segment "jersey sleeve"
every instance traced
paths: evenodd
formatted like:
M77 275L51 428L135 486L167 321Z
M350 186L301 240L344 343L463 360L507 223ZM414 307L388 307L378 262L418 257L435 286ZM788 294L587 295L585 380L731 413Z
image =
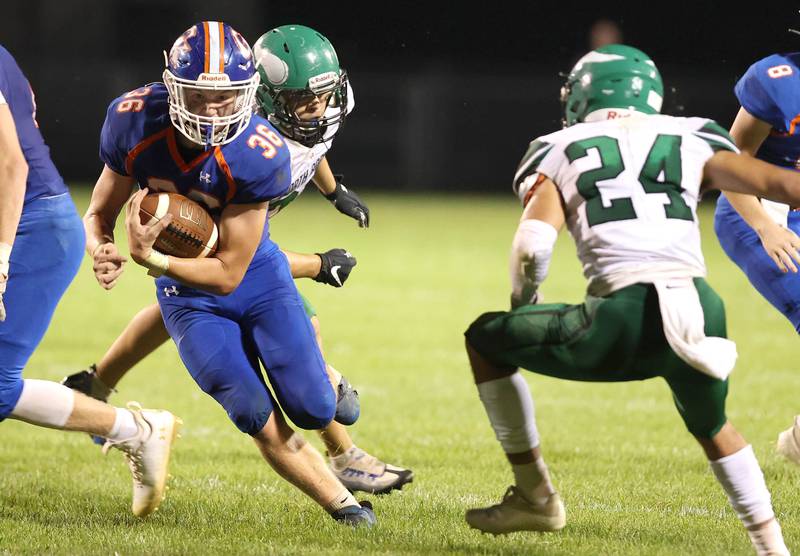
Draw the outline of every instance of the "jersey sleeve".
M788 87L793 88L793 84L797 77L787 79L792 73L791 66L785 63L784 59L778 56L771 56L754 63L740 79L735 86L734 92L740 104L748 113L780 130L788 129L789 123L794 115L787 116L782 109L780 99L784 89ZM777 67L784 71L776 71Z
M252 158L242 164L250 171L239 176L237 190L229 202L235 204L244 204L270 201L284 195L289 189L291 185L291 169L290 158L288 149L285 144L277 150L277 155L271 159L267 160L254 151L247 152L247 158ZM258 156L253 156L254 152Z
M551 177L546 171L542 172L548 164L544 164L549 154L553 151L554 143L548 140L548 136L543 138L539 138L531 142L517 169L512 187L514 192L524 206L533 194L535 190L546 178Z
M124 139L122 136L120 122L117 121L119 117L116 110L117 99L108 106L106 118L102 127L100 137L100 159L110 168L115 172L122 175L128 175L125 162L128 154L128 150L124 144Z
M729 132L713 120L700 118L692 118L693 128L692 135L704 141L707 146L710 147L713 153L720 151L730 151L738 154L740 152Z

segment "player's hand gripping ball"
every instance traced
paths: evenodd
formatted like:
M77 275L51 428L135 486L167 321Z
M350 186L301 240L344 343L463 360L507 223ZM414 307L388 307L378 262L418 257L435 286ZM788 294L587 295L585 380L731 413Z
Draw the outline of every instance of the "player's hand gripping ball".
M147 194L142 200L139 212L142 225L151 226L168 214L172 215L172 221L164 228L155 241L153 248L164 254L182 258L201 258L213 255L216 250L218 242L218 229L212 218L205 208L196 202L178 193L160 193Z

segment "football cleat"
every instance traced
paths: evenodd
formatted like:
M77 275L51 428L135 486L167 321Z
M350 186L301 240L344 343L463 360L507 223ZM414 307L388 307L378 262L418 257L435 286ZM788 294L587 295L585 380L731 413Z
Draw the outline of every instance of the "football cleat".
M360 403L358 393L349 383L343 375L337 388L337 400L334 420L343 425L349 426L355 423L359 417L360 413Z
M354 527L365 526L369 528L376 524L377 520L370 502L364 501L360 501L359 505L349 506L331 513L331 517L337 521Z
M62 379L61 384L86 395L103 402L107 402L108 398L114 389L107 386L96 374L96 364L91 364L88 369L72 374Z
M395 490L401 490L404 484L413 482L414 475L410 469L405 469L385 463L354 445L344 454L335 458L330 458L330 466L333 472L343 485L350 491L361 491L373 494L385 494Z
M106 454L110 448L116 448L124 453L133 476L133 493L132 510L135 516L144 517L156 510L165 496L169 459L172 446L182 421L168 411L144 409L136 402L129 402L127 407L133 414L138 430L136 435L128 439L116 441L107 440L102 450Z
M800 465L800 415L794 418L793 426L779 434L777 442L777 452L792 462L796 464Z
M558 493L551 494L543 504L533 504L523 497L515 486L510 486L507 490L501 503L485 508L467 510L465 518L470 526L483 532L495 534L503 534L518 531L558 531L566 525L566 516L564 506Z

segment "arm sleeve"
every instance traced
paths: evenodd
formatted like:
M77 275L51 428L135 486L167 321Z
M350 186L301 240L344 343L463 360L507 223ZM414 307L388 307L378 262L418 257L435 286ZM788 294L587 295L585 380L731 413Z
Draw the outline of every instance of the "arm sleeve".
M697 119L699 125L695 131L693 131L693 135L703 140L711 149L715 153L721 150L725 150L736 153L741 152L730 135L727 130L714 121L709 119Z

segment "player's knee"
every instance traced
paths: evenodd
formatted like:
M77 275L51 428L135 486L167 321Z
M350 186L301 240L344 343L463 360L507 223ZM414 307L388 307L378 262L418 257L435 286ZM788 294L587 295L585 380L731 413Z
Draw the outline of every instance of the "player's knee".
M6 419L11 413L16 406L22 393L23 387L23 381L21 376L10 378L0 378L0 421Z
M722 429L727 420L725 415L710 415L697 415L685 416L684 419L688 431L700 441L713 439Z
M496 363L492 361L475 347L467 335L465 343L467 353L473 378L476 384L505 377L510 375L516 370L516 366Z
M253 436L263 429L267 422L272 412L272 408L268 405L262 404L254 405L242 404L227 410L229 417L240 431L246 434Z
M332 388L328 386L327 391L322 391L319 395L299 401L301 403L290 404L284 408L289 419L298 427L305 430L318 430L323 428L329 424L334 418L336 411L336 397Z

